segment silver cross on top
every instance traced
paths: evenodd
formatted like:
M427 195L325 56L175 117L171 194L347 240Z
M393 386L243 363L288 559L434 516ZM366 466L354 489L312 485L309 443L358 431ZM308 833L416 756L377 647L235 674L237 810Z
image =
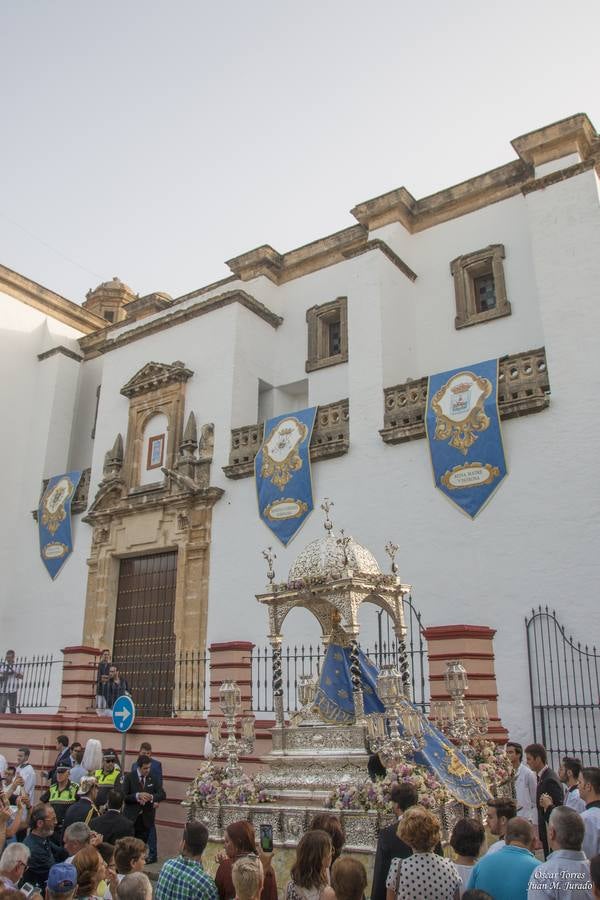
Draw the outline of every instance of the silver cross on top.
M395 561L396 554L399 548L399 546L395 544L390 541L385 545L385 551L390 558L391 562L391 568L392 574L397 575L398 573L398 567Z
M268 571L267 576L271 585L273 582L275 577L275 573L273 563L276 558L277 558L276 554L272 553L272 547L268 547L267 549L262 551L263 556L267 562L268 567Z
M321 508L325 513L325 518L324 527L328 534L331 534L333 527L333 523L329 517L329 513L335 502L329 500L326 496L321 504Z

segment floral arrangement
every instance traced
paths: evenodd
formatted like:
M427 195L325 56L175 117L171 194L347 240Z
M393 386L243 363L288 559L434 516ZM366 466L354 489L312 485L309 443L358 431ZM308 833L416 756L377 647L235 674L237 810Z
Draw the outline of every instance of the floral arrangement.
M223 804L245 805L264 802L269 802L270 798L258 780L254 777L245 773L238 779L228 779L224 768L210 761L201 766L193 782L186 792L186 798L182 804L186 807L201 808Z
M498 745L491 741L483 739L473 739L472 744L473 761L483 777L491 793L496 796L499 787L510 785L514 774L512 765L507 755Z
M440 807L451 799L447 791L430 770L423 766L407 761L389 770L385 778L376 782L367 779L358 786L342 784L333 791L326 802L326 806L332 809L373 811L391 813L392 809L390 796L393 785L397 783L412 783L417 790L419 803L428 808Z

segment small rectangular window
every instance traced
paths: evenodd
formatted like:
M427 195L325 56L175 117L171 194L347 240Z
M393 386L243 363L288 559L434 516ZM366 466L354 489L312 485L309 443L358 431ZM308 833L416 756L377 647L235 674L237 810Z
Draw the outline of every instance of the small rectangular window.
M348 361L348 334L347 297L339 297L334 300L308 309L306 315L308 326L308 358L306 364L306 371L310 372L323 367L344 363Z
M103 316L108 322L113 323L114 321L114 311L112 310L106 310L103 312Z
M484 312L496 308L496 296L494 278L492 273L490 273L474 278L474 288L477 312Z
M335 356L341 352L341 321L338 319L328 323L329 352L329 356Z

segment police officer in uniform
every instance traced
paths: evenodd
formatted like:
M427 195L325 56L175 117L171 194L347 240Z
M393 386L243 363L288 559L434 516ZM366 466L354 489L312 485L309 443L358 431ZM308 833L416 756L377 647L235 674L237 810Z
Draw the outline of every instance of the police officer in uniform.
M108 749L103 754L103 761L102 768L95 771L94 776L95 777L99 788L96 803L98 807L106 806L109 792L113 789L120 789L122 782L122 775L120 768L117 764L117 758L114 750Z
M62 836L65 816L69 807L76 802L79 785L70 781L70 765L58 765L55 770L56 781L45 791L40 795L40 802L51 804L56 814L57 822L52 840L60 846L62 845Z

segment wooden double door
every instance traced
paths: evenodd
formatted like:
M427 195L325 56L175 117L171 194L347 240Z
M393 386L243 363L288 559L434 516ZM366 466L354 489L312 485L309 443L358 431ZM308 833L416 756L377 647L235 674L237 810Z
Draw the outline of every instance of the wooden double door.
M127 680L138 715L153 716L172 716L175 681L175 647L174 618L177 572L177 552L173 551L137 557L122 559L120 565L113 651L113 659Z

